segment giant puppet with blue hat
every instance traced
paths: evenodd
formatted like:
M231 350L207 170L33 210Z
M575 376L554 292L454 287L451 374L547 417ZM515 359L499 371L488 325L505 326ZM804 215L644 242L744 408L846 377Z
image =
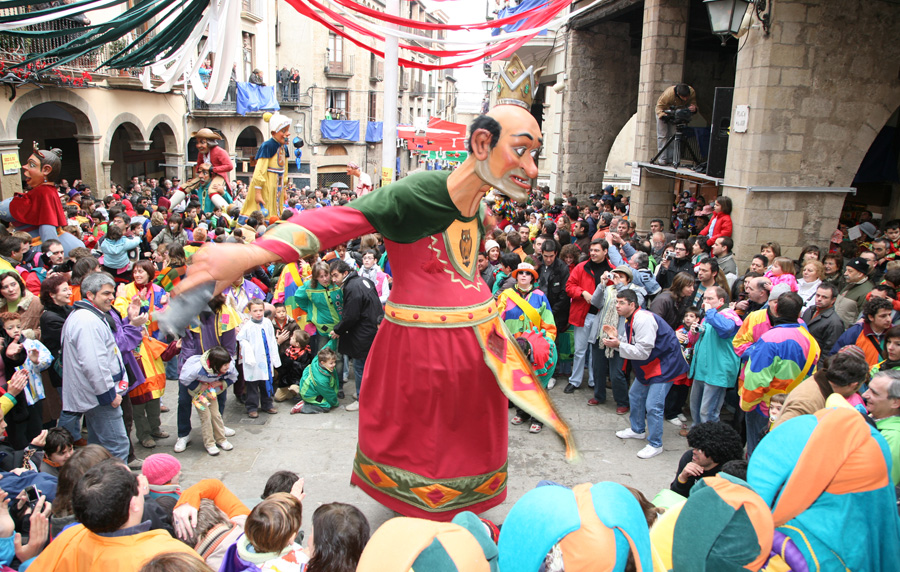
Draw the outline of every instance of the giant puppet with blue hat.
M560 418L535 369L500 316L490 288L478 273L477 259L491 220L482 200L491 188L518 202L526 200L539 170L535 162L543 143L539 125L530 111L539 73L514 56L500 75L498 105L470 125L468 158L452 171L425 171L411 175L346 204L306 210L274 226L252 244L209 244L194 255L188 276L181 282L160 327L178 332L185 319L198 313L210 295L227 287L250 268L279 261L289 263L368 233L379 232L384 237L394 281L383 319L367 356L359 400L359 438L350 481L387 508L408 516L448 522L461 511L482 512L505 501L508 469L508 401L563 437L568 458L576 454L569 426ZM253 186L264 180L255 175L243 214L256 209ZM335 326L340 352L347 337ZM280 123L272 123L273 134L281 138ZM416 380L415 392L407 387L410 379ZM270 160L268 171L279 166Z
M257 210L262 211L264 215L275 214L280 214L282 206L286 203L285 188L287 168L287 153L286 144L290 135L291 120L287 117L278 113L271 115L267 113L263 116L268 122L268 127L271 137L259 147L256 157L256 165L241 212L241 216L244 220Z

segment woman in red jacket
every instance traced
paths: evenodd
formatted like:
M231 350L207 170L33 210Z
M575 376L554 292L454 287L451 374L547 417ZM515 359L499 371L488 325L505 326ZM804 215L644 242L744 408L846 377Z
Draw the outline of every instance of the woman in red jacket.
M732 234L732 222L731 218L732 206L732 202L730 198L725 196L721 196L716 199L714 209L714 215L707 226L699 234L708 237L707 244L711 246L714 244L717 238L726 236L731 238Z

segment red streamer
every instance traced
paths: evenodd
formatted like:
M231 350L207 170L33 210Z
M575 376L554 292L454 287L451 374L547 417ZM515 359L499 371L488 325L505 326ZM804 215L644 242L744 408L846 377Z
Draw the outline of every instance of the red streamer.
M486 58L491 61L508 57L537 34L536 32L526 36L503 40L486 49L448 50L438 50L402 43L399 47L418 53L423 53L440 57L465 56L475 55L468 58L442 64L431 64L398 58L400 66L427 71L458 68L479 62ZM331 31L364 49L384 58L384 53L352 36L323 17L300 0L287 0L299 13L321 24ZM552 21L558 13L571 3L571 0L551 0L539 12L525 19L523 26L527 28L538 28ZM309 4L331 17L335 21L353 30L377 40L384 41L384 37L374 33L351 20L333 11L315 0L307 0ZM405 20L418 26L421 22ZM552 9L549 7L556 2Z
M448 24L424 22L409 19L380 12L359 4L353 0L333 0L337 3L358 13L386 22L418 29L445 30L451 31L468 30L494 29L517 22L526 18L542 14L544 10L553 11L554 15L560 12L571 4L572 0L548 0L546 3L526 11L498 19L484 22L468 24Z

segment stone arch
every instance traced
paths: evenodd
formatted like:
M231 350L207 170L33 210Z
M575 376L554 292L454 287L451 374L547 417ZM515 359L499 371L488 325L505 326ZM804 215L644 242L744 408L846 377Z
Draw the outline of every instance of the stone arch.
M183 154L179 152L179 147L177 133L174 124L171 119L164 115L158 115L150 121L149 135L148 139L152 142L151 147L161 148L163 153L163 162L167 165L163 168L166 178L171 178L177 176L181 173L182 169L176 165L183 163Z
M324 156L348 156L349 154L345 146L336 144L326 146Z
M178 153L178 131L173 120L165 115L161 114L154 117L149 123L149 127L148 136L152 134L155 129L159 128L163 136L166 152L173 153Z
M241 140L253 138L255 141L255 146L260 146L266 140L261 130L257 127L252 125L243 129L237 136L235 146L236 147L242 146Z
M569 30L568 36L569 44L566 55L566 79L560 129L559 179L553 192L572 191L576 196L584 197L601 191L603 184L603 169L616 138L637 110L640 63L640 50L632 45L630 38L630 23L623 21L604 21L585 28Z
M265 139L261 130L255 126L248 126L235 135L234 151L234 155L240 159L251 160L255 159L259 147L264 143Z
M95 135L99 130L99 123L93 110L87 102L73 91L56 88L47 88L29 92L17 98L9 111L6 124L6 139L14 139L20 118L31 109L45 103L52 103L64 108L73 116L80 135Z
M115 117L110 123L104 138L104 151L103 156L105 160L109 160L110 156L110 149L114 135L119 127L123 127L131 143L144 142L149 141L149 133L145 128L142 121L135 115L129 112L122 112Z
M846 147L843 155L839 155L844 166L843 171L844 176L848 177L845 184L836 184L836 186L850 186L856 174L859 167L878 135L900 106L900 92L895 101L873 104L865 107L870 111L867 115L860 118L860 125L855 134L846 139L850 142Z
M45 141L56 139L53 144L64 150L62 178L72 179L77 177L93 189L99 189L102 182L99 169L100 161L98 123L95 113L89 104L80 96L70 91L54 88L30 91L16 99L9 111L6 123L6 139L23 139L19 146L20 160L25 160L31 151L31 139ZM65 115L65 124L70 126L64 134L45 128L39 133L19 136L20 131L32 131L34 126L24 118L31 116L39 116L46 111L51 113L45 117Z

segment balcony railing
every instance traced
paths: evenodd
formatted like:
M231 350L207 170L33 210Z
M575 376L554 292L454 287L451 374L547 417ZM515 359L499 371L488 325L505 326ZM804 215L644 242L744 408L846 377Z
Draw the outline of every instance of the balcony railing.
M225 98L222 102L214 104L209 104L194 96L193 101L194 105L193 108L198 111L221 112L236 112L236 105L237 101L236 92L237 89L235 80L231 80L228 87Z
M23 27L22 30L41 32L71 30L71 34L67 34L59 37L36 37L22 38L0 34L0 60L8 67L25 60L35 54L45 53L61 46L77 38L85 33L86 20L75 18L65 18ZM144 68L130 68L123 71L99 66L126 46L132 40L128 39L106 44L100 49L71 61L57 68L65 74L76 74L79 78L82 72L88 72L93 75L138 77ZM28 13L24 7L0 9L0 15L6 16L15 15L24 15ZM57 58L48 57L41 60L40 64L49 65L55 63ZM46 78L52 78L51 74L47 74Z

